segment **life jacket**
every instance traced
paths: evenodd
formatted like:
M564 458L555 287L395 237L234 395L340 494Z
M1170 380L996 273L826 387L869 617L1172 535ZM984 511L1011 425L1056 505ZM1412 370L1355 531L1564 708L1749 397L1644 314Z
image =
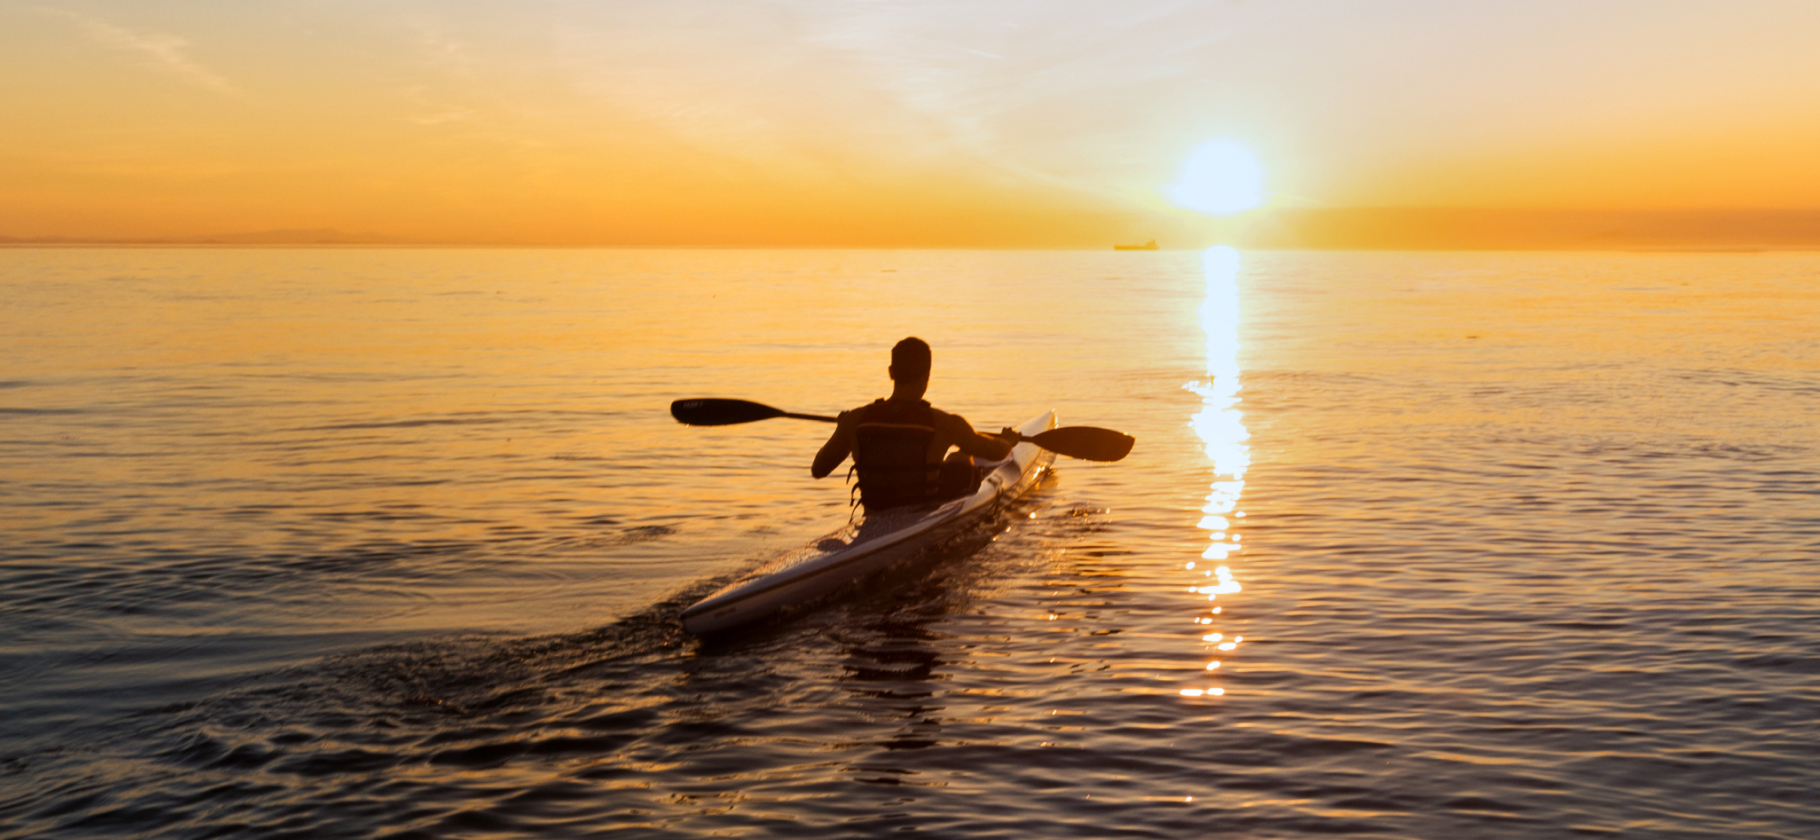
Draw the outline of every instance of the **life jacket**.
M928 452L935 437L934 412L927 400L913 403L894 403L881 399L859 409L859 419L855 429L854 460L861 505L872 511L934 501L939 496L941 464L928 462Z

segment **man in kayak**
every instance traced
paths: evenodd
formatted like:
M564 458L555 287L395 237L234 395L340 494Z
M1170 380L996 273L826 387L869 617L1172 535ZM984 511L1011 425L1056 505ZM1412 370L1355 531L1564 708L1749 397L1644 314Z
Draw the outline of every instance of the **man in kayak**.
M1007 426L997 437L977 433L964 418L933 408L923 397L928 387L932 356L928 343L911 336L894 345L888 372L894 384L891 396L840 414L836 429L815 457L811 472L816 479L827 476L851 454L854 458L861 503L870 511L950 500L973 493L981 479L972 457L997 461L1006 457L1017 440L1017 432ZM960 450L948 457L948 449L955 447Z

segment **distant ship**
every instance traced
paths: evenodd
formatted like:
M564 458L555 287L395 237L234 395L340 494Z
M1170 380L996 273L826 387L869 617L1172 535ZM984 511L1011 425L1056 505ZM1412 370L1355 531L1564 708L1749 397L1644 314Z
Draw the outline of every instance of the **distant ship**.
M1157 242L1153 239L1142 245L1136 245L1114 244L1114 250L1121 251L1143 251L1158 250Z

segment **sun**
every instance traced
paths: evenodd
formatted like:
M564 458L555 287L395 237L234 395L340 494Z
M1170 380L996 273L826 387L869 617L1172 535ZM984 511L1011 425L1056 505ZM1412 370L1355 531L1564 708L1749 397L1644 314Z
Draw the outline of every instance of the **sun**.
M1174 203L1184 208L1215 215L1230 215L1260 206L1263 202L1263 169L1249 149L1234 141L1221 139L1207 142L1195 150L1184 164L1175 182L1164 188L1165 192Z

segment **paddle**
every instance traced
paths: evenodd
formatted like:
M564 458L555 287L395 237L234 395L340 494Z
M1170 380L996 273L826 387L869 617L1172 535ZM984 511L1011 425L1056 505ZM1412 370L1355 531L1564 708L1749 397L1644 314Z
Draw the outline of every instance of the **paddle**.
M1019 439L1055 453L1085 460L1109 462L1121 460L1128 454L1135 442L1134 437L1112 430L1093 427L1077 426L1053 429L1031 436L1020 435ZM751 401L715 398L699 398L673 401L670 412L682 424L698 426L714 426L739 424L780 417L836 423L839 418L820 415L793 413Z

